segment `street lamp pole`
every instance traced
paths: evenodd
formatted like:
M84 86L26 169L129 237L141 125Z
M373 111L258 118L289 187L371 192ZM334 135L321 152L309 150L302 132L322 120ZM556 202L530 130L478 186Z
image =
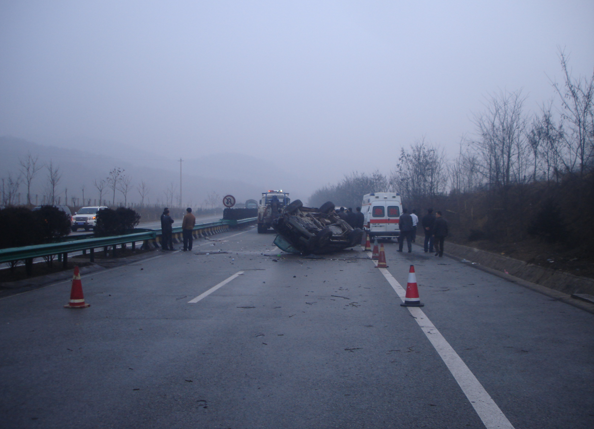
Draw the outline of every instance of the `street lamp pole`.
M179 207L182 208L182 171L182 161L181 157L179 161L180 163L180 194Z

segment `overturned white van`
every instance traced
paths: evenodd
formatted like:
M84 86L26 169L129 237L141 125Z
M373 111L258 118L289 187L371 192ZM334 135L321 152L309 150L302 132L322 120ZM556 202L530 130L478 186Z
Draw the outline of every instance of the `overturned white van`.
M398 238L400 234L399 225L399 218L402 212L401 198L398 193L390 192L377 192L364 195L361 210L365 217L365 221L364 227L371 238L375 237L382 238Z

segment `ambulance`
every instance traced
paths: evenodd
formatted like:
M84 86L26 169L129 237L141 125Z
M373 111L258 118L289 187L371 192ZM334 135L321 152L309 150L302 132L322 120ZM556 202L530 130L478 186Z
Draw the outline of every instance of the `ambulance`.
M361 210L365 217L364 224L365 229L371 238L375 237L382 238L398 238L400 234L399 225L399 218L402 212L402 207L401 198L398 193L390 192L376 192L364 195Z

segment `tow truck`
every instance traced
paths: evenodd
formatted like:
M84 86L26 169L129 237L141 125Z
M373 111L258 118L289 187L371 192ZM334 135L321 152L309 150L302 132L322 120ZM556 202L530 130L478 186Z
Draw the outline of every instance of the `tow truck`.
M268 190L267 192L263 192L258 207L258 214L257 227L258 233L265 233L272 227L274 220L280 216L283 209L285 207L290 203L289 193L278 190Z

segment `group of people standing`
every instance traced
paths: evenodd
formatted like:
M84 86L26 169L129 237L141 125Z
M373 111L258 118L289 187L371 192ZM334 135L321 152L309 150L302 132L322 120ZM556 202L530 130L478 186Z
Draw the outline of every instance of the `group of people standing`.
M342 219L346 221L352 228L358 228L363 229L364 225L364 215L361 211L361 207L356 207L356 211L354 213L351 207L345 210L344 206L336 211L337 215Z
M434 216L433 209L429 208L426 215L421 219L421 225L425 234L424 245L424 253L433 253L435 248L435 256L443 257L445 237L448 235L448 226L447 222L442 216L441 211L437 211ZM409 254L412 252L412 242L415 242L416 238L417 227L419 220L414 209L410 215L405 207L399 219L400 236L399 241L399 248L398 252L402 252L404 243L406 239Z
M429 208L426 215L422 218L421 223L425 234L424 245L424 253L430 252L433 253L435 248L435 255L443 257L444 243L445 238L448 234L448 225L446 221L442 216L441 211L437 211L433 216L433 209ZM405 207L403 213L399 218L400 235L398 253L403 251L404 240L406 240L409 254L412 252L412 244L416 239L417 228L419 219L414 209L410 215ZM187 208L182 221L183 251L192 251L193 239L192 234L196 221L191 208ZM175 221L171 218L169 209L165 208L161 217L162 240L161 242L163 250L175 250L172 241L172 226ZM338 216L345 220L354 228L363 228L364 222L364 216L359 206L354 213L350 208L346 210L342 208L337 211Z
M192 212L192 208L187 208L186 213L183 218L182 223L183 251L191 251L193 243L193 234L192 236L193 229L196 223L196 219ZM174 250L172 239L172 225L175 221L171 218L169 209L165 208L161 216L162 242L161 240L162 250Z

